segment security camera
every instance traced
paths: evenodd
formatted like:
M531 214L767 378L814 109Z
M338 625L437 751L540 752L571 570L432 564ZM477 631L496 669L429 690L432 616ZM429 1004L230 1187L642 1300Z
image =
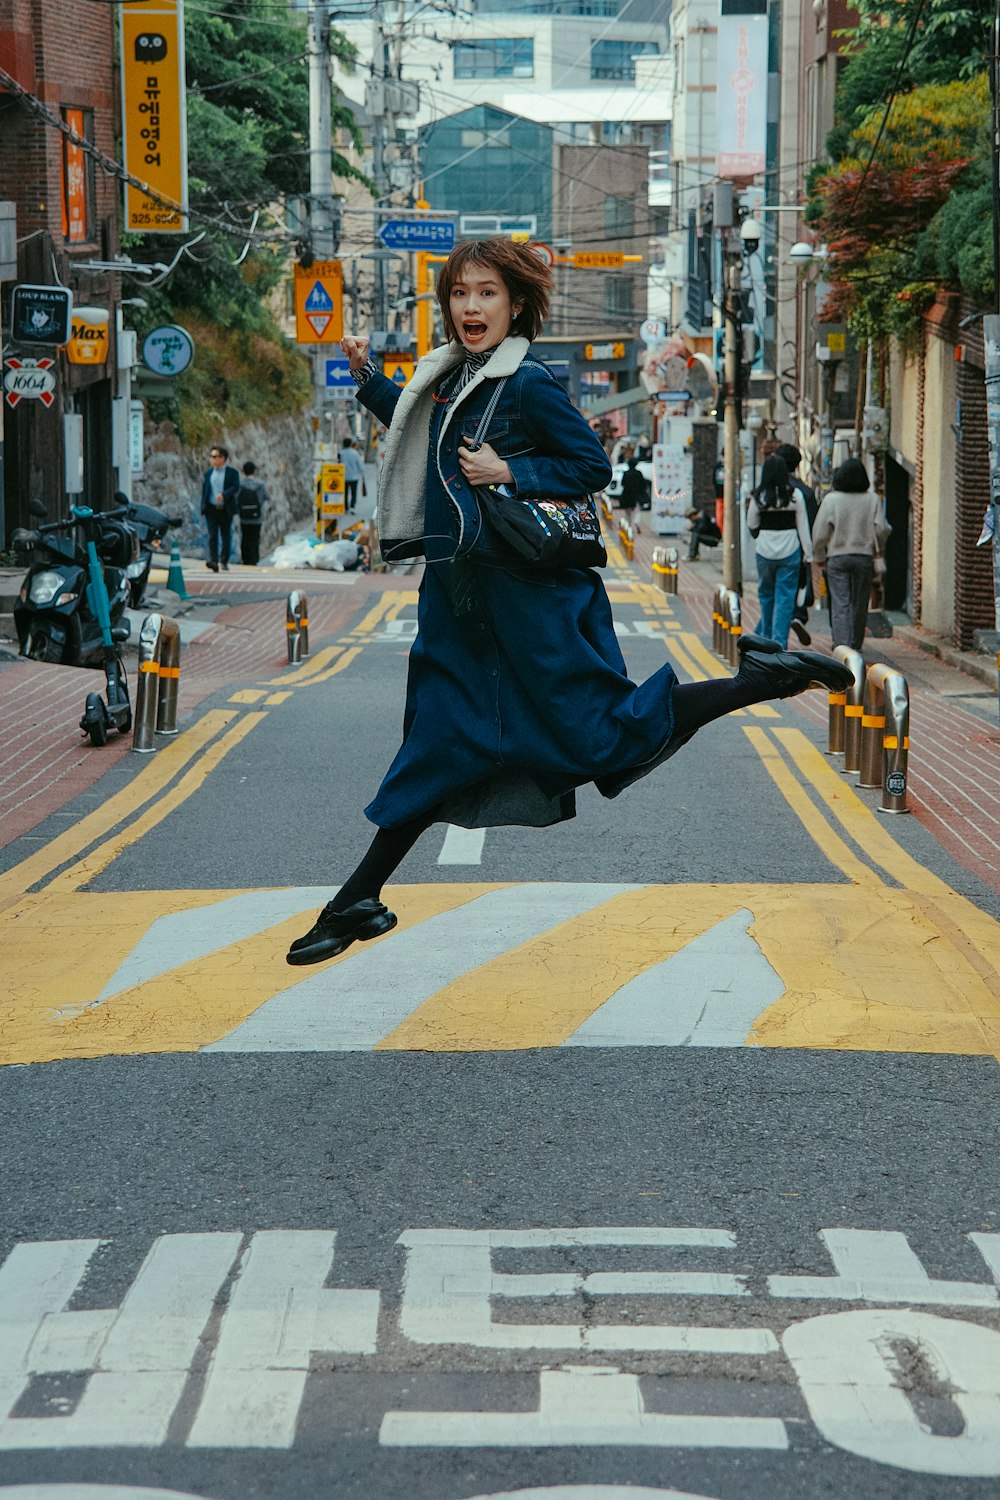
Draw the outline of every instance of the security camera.
M762 225L751 216L743 219L740 225L740 237L745 250L752 252L759 246L762 235Z

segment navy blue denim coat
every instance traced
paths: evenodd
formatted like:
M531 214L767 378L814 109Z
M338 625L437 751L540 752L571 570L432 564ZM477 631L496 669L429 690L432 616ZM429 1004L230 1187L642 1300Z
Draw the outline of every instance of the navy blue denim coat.
M441 820L472 828L505 824L547 825L575 815L574 788L593 780L610 797L671 754L673 671L666 664L640 687L630 682L613 626L610 605L599 572L573 569L554 575L530 574L507 557L483 526L473 493L457 464L460 438L475 431L492 387L489 361L482 381L449 412L449 401L436 398L421 422L424 459L423 513L413 525L412 497L379 493L379 541L390 556L424 554L428 560L420 590L417 636L410 654L403 743L366 815L383 828L395 826L434 810ZM485 438L508 463L520 495L569 497L605 487L611 467L599 441L546 368L528 356L509 379ZM389 427L401 392L378 374L359 390L359 399ZM411 399L399 411L405 421L419 418ZM400 485L404 466L396 465L389 478Z

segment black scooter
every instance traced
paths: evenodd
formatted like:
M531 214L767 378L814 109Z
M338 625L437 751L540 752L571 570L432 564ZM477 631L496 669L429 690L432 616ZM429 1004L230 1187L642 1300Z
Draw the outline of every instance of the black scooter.
M140 608L148 582L154 552L163 550L168 530L183 526L183 517L169 517L157 508L129 500L122 492L116 492L114 498L117 505L127 507L127 522L137 534L139 543L139 556L126 567L132 608Z
M126 569L138 554L138 537L125 521L126 507L99 514L84 506L71 506L72 521L47 523L32 531L16 530L11 541L15 551L32 552L32 561L13 611L21 655L38 660L77 666L101 666L106 673L106 702L97 692L89 693L80 726L96 746L106 744L111 728L124 734L131 728L132 718L126 674L118 652L130 634L130 622L123 617L129 597ZM28 505L34 515L48 514L43 504L35 499ZM76 536L63 534L75 530L82 539L82 547Z

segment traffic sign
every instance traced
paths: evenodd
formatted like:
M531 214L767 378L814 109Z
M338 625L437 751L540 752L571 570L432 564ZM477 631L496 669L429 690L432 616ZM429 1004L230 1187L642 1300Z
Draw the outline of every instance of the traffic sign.
M381 226L378 232L383 244L387 249L402 251L433 251L442 253L451 252L455 243L455 223L451 220L390 220Z
M615 269L623 267L625 263L625 255L620 252L579 252L572 254L571 259L572 266L577 269Z
M354 391L356 385L350 372L349 360L345 358L334 358L325 360L325 384L327 389Z
M555 253L553 248L544 242L536 242L531 242L530 249L550 268L555 264Z
M297 264L294 268L296 327L296 342L307 344L338 343L343 335L343 278L341 261L315 261L308 269Z
M414 373L415 364L412 358L402 356L397 358L391 357L384 360L383 365L384 374L395 384L400 387L405 386Z

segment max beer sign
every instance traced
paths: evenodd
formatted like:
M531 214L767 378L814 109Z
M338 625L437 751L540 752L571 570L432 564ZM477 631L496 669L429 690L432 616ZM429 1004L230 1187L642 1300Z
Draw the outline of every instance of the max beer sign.
M5 361L4 388L7 402L13 409L24 399L40 399L46 408L51 407L55 399L54 394L55 385L54 360L50 358L34 359L9 358Z

